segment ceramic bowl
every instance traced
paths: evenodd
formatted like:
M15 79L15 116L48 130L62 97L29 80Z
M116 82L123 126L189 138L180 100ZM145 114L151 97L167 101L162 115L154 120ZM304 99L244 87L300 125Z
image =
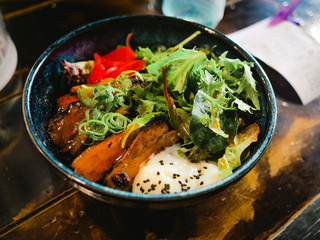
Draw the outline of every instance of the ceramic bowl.
M116 205L132 207L145 207L158 209L179 207L192 204L216 193L224 189L244 176L258 161L266 150L274 131L276 119L276 105L274 93L271 84L263 70L255 59L243 48L221 33L198 24L174 18L155 15L135 15L131 16L124 16L100 20L81 27L64 36L52 44L39 58L31 69L26 82L23 99L23 109L26 126L34 143L45 158L71 182L79 190L97 199ZM123 43L128 33L134 33L131 43L132 49L139 46L148 47L163 45L169 47L174 46L199 29L202 33L184 47L189 48L216 45L216 53L221 54L227 50L230 58L237 58L254 63L253 74L258 83L257 88L260 94L261 110L255 117L260 129L259 139L252 147L251 154L240 167L235 170L233 174L213 184L194 190L181 193L158 195L139 194L112 189L97 183L92 182L76 174L66 165L61 160L55 151L55 147L48 135L47 128L49 120L57 110L56 101L59 96L66 92L66 87L61 78L60 62L64 59L71 61L78 61L92 59L93 53L97 52L101 54L106 53L114 49L119 43Z

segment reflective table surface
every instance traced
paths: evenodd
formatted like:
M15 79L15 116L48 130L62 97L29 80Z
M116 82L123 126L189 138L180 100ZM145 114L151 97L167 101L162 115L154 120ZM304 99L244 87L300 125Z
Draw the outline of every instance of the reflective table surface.
M280 83L279 77L265 68L276 92L278 112L276 129L268 149L256 166L242 179L225 190L196 205L178 209L155 211L114 207L89 197L75 189L49 164L32 143L25 126L22 113L22 92L27 75L33 64L45 49L56 40L76 28L94 21L113 16L133 14L162 14L158 2L142 0L121 0L117 1L89 0L54 0L48 1L30 0L0 1L0 7L8 31L18 51L18 64L12 79L0 93L0 239L7 239L320 239L320 98L304 106L295 101ZM275 14L284 1L276 0L250 0L236 1L232 0L227 2L224 17L217 27L219 31L228 34Z

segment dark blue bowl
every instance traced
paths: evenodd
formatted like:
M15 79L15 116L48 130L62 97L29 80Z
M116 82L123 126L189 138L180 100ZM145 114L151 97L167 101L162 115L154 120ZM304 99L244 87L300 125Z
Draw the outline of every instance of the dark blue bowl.
M72 184L83 192L95 198L114 205L137 207L147 207L157 209L171 208L189 205L216 193L243 177L258 161L266 150L274 131L276 120L276 102L272 87L265 73L258 63L247 51L224 35L201 25L173 18L155 15L136 15L134 16L125 16L101 20L87 25L73 31L52 44L40 57L34 65L30 72L24 89L23 104L24 117L27 128L32 139L39 150L51 164L70 180ZM203 32L186 46L186 48L218 45L216 49L218 55L228 50L230 58L237 58L254 63L253 74L258 83L257 88L260 94L261 110L255 117L260 129L259 139L253 146L250 157L231 175L216 183L191 191L173 194L155 195L139 194L112 189L90 181L76 174L60 160L50 139L47 130L49 120L57 110L56 99L67 91L67 86L62 82L60 64L60 60L78 61L92 59L93 53L97 52L103 54L113 50L119 43L123 43L128 33L135 33L130 45L134 48L139 46L148 47L163 45L170 47L175 45L198 30Z

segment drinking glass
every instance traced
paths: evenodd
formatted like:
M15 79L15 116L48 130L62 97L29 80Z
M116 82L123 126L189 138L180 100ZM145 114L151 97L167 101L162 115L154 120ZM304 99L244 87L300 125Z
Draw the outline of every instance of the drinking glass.
M0 14L0 90L5 87L7 83L11 80L13 74L16 68L17 62L17 51L15 46L13 42L6 29L1 12Z
M225 4L226 6L226 0L163 0L162 7L162 11L164 15L176 17L191 21L196 22L211 28L215 28L222 18L224 14Z

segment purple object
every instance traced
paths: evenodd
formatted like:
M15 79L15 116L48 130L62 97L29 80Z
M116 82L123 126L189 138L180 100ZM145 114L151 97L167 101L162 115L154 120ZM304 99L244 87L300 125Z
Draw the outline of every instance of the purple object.
M282 7L272 19L269 24L269 26L272 26L284 20L289 20L293 22L297 22L296 21L292 21L292 19L290 16L293 11L299 3L301 1L299 0L291 0L289 4L286 6Z

